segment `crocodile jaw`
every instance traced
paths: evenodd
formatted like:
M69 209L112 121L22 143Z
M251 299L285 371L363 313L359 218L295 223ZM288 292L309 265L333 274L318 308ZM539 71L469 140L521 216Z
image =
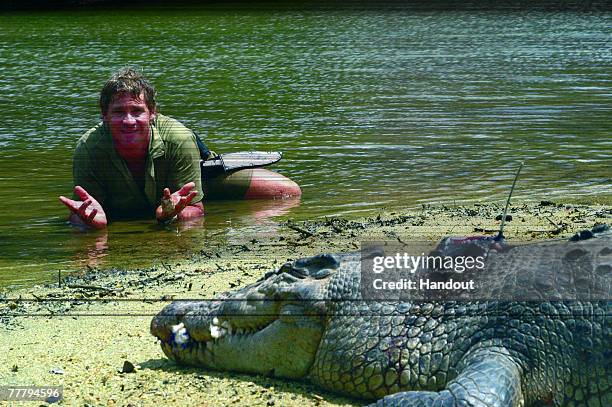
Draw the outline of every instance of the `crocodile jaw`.
M214 301L177 301L165 307L151 322L151 333L161 340L162 349L168 357L180 363L203 366L215 369L271 375L289 378L299 378L307 376L314 362L322 335L326 327L329 311L325 295L330 278L340 263L339 259L333 255L322 255L286 264L277 271L268 273L260 280L239 290L224 294Z
M202 366L217 370L225 370L251 373L290 378L302 378L307 376L316 354L323 331L323 324L320 318L295 314L295 310L281 310L281 314L271 318L262 319L261 315L249 326L240 327L231 323L231 317L198 316L198 321L188 314L176 320L174 325L152 325L152 333L160 339L162 349L168 358L180 363ZM249 319L242 317L239 322L243 323ZM208 327L203 328L204 320L208 321ZM258 326L252 327L256 322Z
M202 366L217 370L227 370L290 378L303 378L307 375L313 363L323 330L322 324L311 318L303 317L288 321L276 319L264 326L251 330L231 327L226 320L221 320L219 325L211 323L209 328L210 340L195 340L190 336L188 327L182 322L170 328L175 332L166 340L161 343L162 349L166 356L180 363Z

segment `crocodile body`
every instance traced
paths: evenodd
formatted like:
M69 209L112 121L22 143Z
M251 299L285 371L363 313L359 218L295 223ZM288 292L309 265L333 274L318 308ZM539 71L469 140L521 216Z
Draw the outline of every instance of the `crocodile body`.
M160 339L164 353L176 362L213 368L311 381L324 388L384 406L473 406L494 407L555 405L560 406L612 406L612 302L609 297L612 278L612 234L573 243L549 242L519 246L503 251L490 253L485 271L487 301L416 301L407 296L397 301L364 300L361 289L360 255L322 255L289 263L255 283L211 301L193 302L176 301L163 309L152 321L151 332ZM507 300L513 289L522 301ZM499 294L503 294L503 300L492 299ZM538 291L542 299L532 300Z

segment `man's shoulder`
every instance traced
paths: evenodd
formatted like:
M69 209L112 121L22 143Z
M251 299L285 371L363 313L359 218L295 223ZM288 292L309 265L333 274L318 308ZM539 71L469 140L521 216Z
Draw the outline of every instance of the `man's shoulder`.
M110 138L110 134L104 124L101 122L87 131L80 137L77 143L75 151L75 156L87 155L88 157L97 156L101 154L106 154L111 147L112 149L112 142Z
M92 147L105 141L108 136L107 131L102 121L98 124L87 131L80 137L77 143L77 147L87 145L88 147Z
M158 113L155 120L155 126L159 129L168 130L183 129L187 129L187 127L179 121L171 117L163 115Z
M164 143L181 143L187 140L191 140L193 137L193 132L183 124L177 120L168 116L157 114L155 122L155 126Z

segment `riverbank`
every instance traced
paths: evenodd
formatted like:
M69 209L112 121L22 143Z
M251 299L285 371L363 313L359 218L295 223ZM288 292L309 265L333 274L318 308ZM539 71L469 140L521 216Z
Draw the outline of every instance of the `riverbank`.
M284 224L276 235L236 238L229 246L207 247L175 264L163 264L137 270L84 270L82 275L64 276L56 283L3 293L0 305L0 354L4 355L0 373L0 385L64 386L64 405L129 405L134 406L165 405L247 405L278 406L295 405L324 406L360 405L359 401L339 397L308 384L261 377L179 367L166 359L155 339L149 333L149 321L163 306L175 299L208 298L255 281L267 271L278 267L287 261L323 252L355 251L366 240L436 240L449 235L496 234L503 209L496 205L426 207L416 211L398 211L382 213L378 217L357 219L330 218L323 220ZM513 205L509 212L512 218L506 225L505 236L513 241L569 237L578 230L587 229L598 223L612 223L612 206L567 205L550 202L535 204Z

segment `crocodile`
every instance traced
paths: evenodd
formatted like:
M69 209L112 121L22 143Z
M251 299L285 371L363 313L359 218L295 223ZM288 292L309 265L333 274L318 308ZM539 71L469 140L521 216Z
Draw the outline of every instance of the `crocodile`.
M612 235L609 231L589 239L574 242L548 241L512 246L487 252L486 269L477 271L485 280L483 296L476 300L416 299L407 294L396 300L374 300L365 298L361 287L363 258L358 253L324 254L288 263L252 284L209 301L176 301L166 306L151 322L151 333L157 337L166 356L180 364L194 365L216 370L242 372L309 381L323 388L381 406L480 406L485 407L534 406L612 406L612 302L610 298L612 275Z

